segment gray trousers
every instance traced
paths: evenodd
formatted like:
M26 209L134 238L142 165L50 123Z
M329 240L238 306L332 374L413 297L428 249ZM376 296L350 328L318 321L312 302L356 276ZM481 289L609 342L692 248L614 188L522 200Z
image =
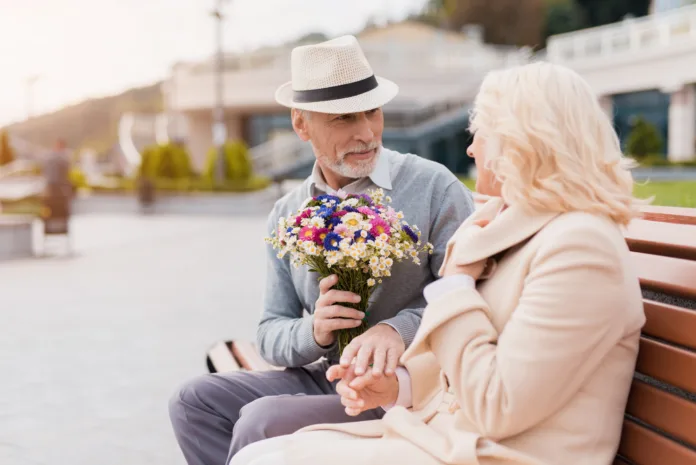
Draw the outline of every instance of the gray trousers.
M340 423L380 419L385 412L381 409L367 411L356 417L347 416L335 390L335 383L329 383L325 376L329 363L325 361L305 367L266 372L235 372L203 375L185 384L169 402L170 417L177 441L189 465L225 465L246 445L268 438L291 434L306 426L322 423Z

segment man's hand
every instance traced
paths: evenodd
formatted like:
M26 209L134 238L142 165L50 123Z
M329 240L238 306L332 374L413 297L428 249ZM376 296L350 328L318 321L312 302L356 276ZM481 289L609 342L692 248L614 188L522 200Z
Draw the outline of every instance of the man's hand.
M399 390L399 382L397 376L374 376L371 369L361 376L357 376L355 372L355 365L351 365L347 368L337 365L328 368L327 377L329 381L341 379L336 388L337 392L341 397L341 401L347 415L356 416L365 411L388 405L397 401Z
M330 346L336 339L334 331L342 329L359 327L365 315L363 312L336 304L340 302L347 303L356 303L360 302L360 296L350 292L330 289L338 282L337 276L333 275L320 280L320 295L316 302L314 315L313 326L314 340L322 347Z
M351 343L345 348L339 364L345 369L349 368L355 359L355 374L362 377L367 371L368 365L372 363L371 375L379 379L385 372L388 376L394 374L400 358L405 351L405 344L398 332L388 324L379 324L367 330L364 334L353 339Z

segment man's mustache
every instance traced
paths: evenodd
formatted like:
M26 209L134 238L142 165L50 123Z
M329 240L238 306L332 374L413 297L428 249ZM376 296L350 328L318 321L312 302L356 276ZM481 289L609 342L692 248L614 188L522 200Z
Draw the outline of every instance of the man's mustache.
M372 150L377 150L380 146L379 142L375 142L367 144L361 144L343 152L340 154L340 158L344 158L348 155L355 153L361 153L366 152Z

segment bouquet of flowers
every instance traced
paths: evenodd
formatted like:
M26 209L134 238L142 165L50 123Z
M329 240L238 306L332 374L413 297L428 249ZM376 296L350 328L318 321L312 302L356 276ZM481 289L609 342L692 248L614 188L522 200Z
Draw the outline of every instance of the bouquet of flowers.
M279 219L276 231L265 240L278 252L277 256L280 260L289 255L291 263L296 269L303 265L308 266L310 271L318 273L320 280L333 274L339 277L334 289L352 292L362 297L359 303L346 303L342 305L360 310L366 314L360 327L338 330L337 338L341 354L350 341L367 330L369 297L384 279L390 277L393 263L411 259L414 264L420 264L419 253L432 253L433 247L430 243L421 244L421 233L417 226L409 226L404 220L404 215L384 203L392 203L380 188L367 194L348 195L341 191L335 195L323 195L311 198L294 214Z

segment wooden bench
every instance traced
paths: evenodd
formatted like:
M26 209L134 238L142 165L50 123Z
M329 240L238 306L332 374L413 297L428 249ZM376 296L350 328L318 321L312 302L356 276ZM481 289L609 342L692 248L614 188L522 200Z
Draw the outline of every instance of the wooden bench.
M696 209L678 209L649 206L644 212L643 219L635 220L627 230L625 236L633 257L643 292L646 324L643 328L635 376L627 406L622 438L615 465L696 465ZM219 343L208 353L208 363L210 371L233 369L262 370L272 368L260 356L252 343L241 341Z

